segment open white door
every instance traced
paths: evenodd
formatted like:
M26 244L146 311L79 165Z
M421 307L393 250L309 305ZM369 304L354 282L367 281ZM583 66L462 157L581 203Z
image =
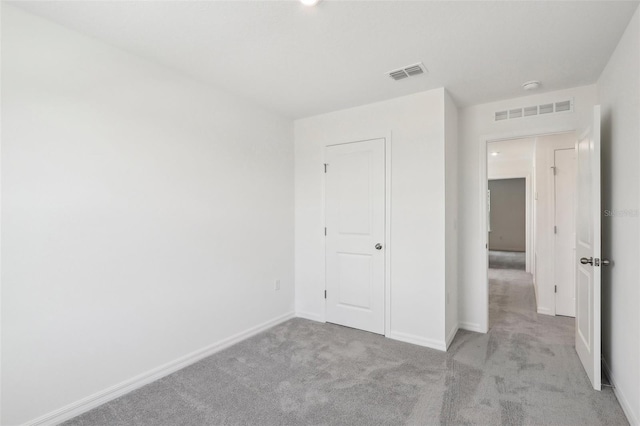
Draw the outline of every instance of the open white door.
M600 156L600 106L595 106L593 122L589 129L581 136L577 143L576 256L576 313L575 344L576 350L594 389L601 390L601 244L601 205Z
M385 139L377 139L331 146L326 148L327 161L325 194L326 246L326 321L384 335L385 254Z

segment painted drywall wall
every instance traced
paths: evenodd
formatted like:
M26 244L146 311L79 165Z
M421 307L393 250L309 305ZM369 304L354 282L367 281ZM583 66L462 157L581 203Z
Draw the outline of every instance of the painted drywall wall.
M534 195L535 225L535 254L536 264L535 268L536 282L537 312L541 314L556 315L555 303L554 276L555 265L554 261L555 239L554 229L555 221L555 181L552 167L555 161L554 156L555 150L566 149L574 149L578 135L574 131L562 134L549 135L536 138L535 151Z
M457 223L458 219L458 130L458 109L449 95L445 90L445 221L445 256L446 268L445 272L446 290L445 298L446 322L446 340L447 346L451 343L458 329L457 295L458 291L457 263L458 241Z
M490 201L490 217L489 250L526 252L526 183L524 178L516 178L514 179L501 179L489 180Z
M11 425L24 423L258 326L285 318L293 309L293 130L291 122L145 61L3 4L2 32L2 424ZM275 279L280 279L280 291L274 291Z
M500 179L505 176L512 177L518 176L523 177L532 174L533 166L532 167L533 159L529 160L516 159L516 160L500 162L490 163L488 169L488 179Z
M525 138L521 139L509 140L495 142L488 143L488 152L487 161L488 165L487 172L488 179L495 179L517 177L524 177L533 174L533 160L535 144L535 138ZM495 152L497 155L490 155Z
M390 145L391 183L391 240L386 243L391 253L390 284L390 326L387 330L388 337L443 349L445 339L445 89L437 89L408 96L295 121L295 251L296 311L298 315L320 321L325 321L324 300L325 278L323 180L324 147L328 145L385 137Z
M480 178L481 163L486 161L486 151L482 145L484 140L509 139L560 131L586 128L592 117L593 106L596 105L597 93L596 85L592 85L473 106L459 110L459 269L459 319L461 328L483 332L488 330L488 312L487 308L488 294L486 275L487 261L485 245L488 237L483 233L484 207L481 197L487 197L483 190L486 184ZM570 99L574 99L574 112L553 114L494 122L494 112L502 110Z
M640 425L640 314L638 308L640 302L640 171L640 11L636 10L635 14L601 76L598 82L599 99L602 106L602 207L604 211L602 219L602 256L613 260L613 266L602 269L602 350L606 366L615 385L615 392L628 417L631 424Z

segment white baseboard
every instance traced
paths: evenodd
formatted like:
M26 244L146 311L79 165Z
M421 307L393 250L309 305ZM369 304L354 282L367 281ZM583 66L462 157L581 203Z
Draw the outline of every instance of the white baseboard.
M94 394L30 421L25 425L53 425L61 423L123 395L170 374L248 338L294 317L294 313L288 313L280 316L198 350L127 380Z
M476 323L466 322L459 322L459 329L461 329L474 332L482 333L484 334L488 332L482 328L480 324Z
M433 339L429 339L405 333L395 332L391 332L385 336L391 339L413 344L443 351L446 351L447 346L445 341L441 341Z
M448 349L456 335L457 331L458 333L459 327L457 323L455 326L455 328L454 326L446 339L446 349Z
M555 313L552 312L551 309L543 307L538 307L537 309L537 313L540 314L546 315L555 316Z
M621 389L617 385L616 380L611 371L606 361L603 356L602 363L604 371L610 382L613 386L613 390L615 395L623 410L631 426L636 426L640 425L639 417L633 410L628 400Z
M297 311L295 314L296 317L302 318L314 321L319 322L325 323L326 322L324 317L320 315L306 312Z

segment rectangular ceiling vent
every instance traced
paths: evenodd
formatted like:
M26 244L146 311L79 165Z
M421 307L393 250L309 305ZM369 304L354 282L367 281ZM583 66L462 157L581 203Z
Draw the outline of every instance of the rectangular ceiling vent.
M427 70L421 62L417 64L411 65L398 69L390 71L387 73L392 79L398 81L410 77L418 76L427 72Z
M569 100L557 102L511 109L507 110L497 111L494 114L494 121L501 121L519 118L567 112L573 112L574 105L573 103L573 99Z

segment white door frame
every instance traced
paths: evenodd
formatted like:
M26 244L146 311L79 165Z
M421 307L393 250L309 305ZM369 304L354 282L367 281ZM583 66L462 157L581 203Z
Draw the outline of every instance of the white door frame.
M532 192L531 183L531 174L519 173L514 173L510 174L500 174L494 175L486 180L496 180L525 178L525 248L526 252L525 261L526 262L525 271L531 273L533 254L533 244L532 225L533 221L531 197Z
M391 174L392 133L388 132L386 135L382 136L369 135L368 137L359 138L355 140L345 141L334 143L327 143L323 148L323 160L326 164L326 147L351 143L363 142L371 140L383 139L385 142L385 241L384 261L385 265L384 284L385 289L384 291L385 297L384 308L385 326L384 335L386 336L390 333L391 327L391 312L390 308L391 296L391 252L392 248L391 231ZM326 175L324 175L322 181L322 201L323 209L322 213L323 223L326 223ZM326 270L326 238L325 241L324 250L325 272ZM326 299L324 299L325 307L325 311L323 311L324 322L326 322ZM326 291L326 272L324 278Z
M531 138L573 132L577 130L572 126L562 125L556 127L525 130L495 134L481 135L479 143L479 176L478 180L479 186L478 190L480 203L479 218L479 224L480 234L478 251L482 260L479 266L478 273L481 278L481 286L482 294L477 303L481 305L482 309L485 313L483 320L485 324L480 324L480 332L487 333L489 330L489 292L488 269L488 222L487 212L488 206L487 202L488 180L488 161L487 156L489 143L503 141L518 139Z
M553 196L551 205L553 210L553 221L554 227L556 224L557 201L556 192L556 182L557 176L554 172L553 187ZM554 279L555 281L556 263L556 246L557 242L556 238L554 238L552 246L551 251L554 261L552 265L553 269ZM575 146L572 148L553 148L553 164L556 168L555 161L555 153L560 150L574 150L577 154L577 149ZM557 315L557 293L554 298L553 311L553 315ZM573 236L574 244L574 258L576 258L575 235L576 224L574 222L574 232ZM576 284L576 278L574 272L574 284ZM576 133L576 139L580 136ZM575 264L571 265L576 269L575 268ZM574 289L574 296L575 294L575 287ZM574 192L574 196L577 194ZM575 161L577 162L577 157ZM574 215L576 213L574 210ZM555 234L554 237L557 237Z

